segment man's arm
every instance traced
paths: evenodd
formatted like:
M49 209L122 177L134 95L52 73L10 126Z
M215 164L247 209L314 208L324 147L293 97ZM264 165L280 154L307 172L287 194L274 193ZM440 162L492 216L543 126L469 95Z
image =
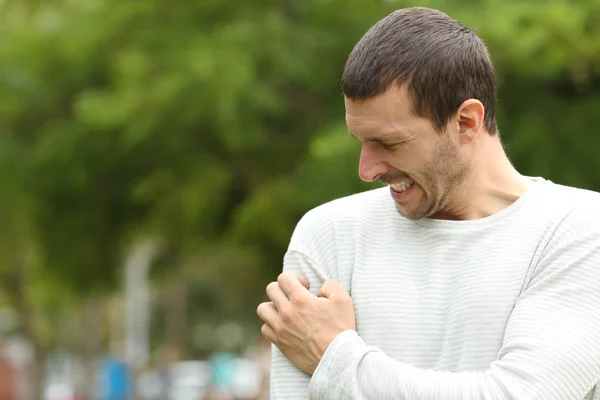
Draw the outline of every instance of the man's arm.
M276 346L272 345L271 377L270 386L270 400L282 400L286 399L295 400L305 400L309 399L308 388L310 380L310 376L301 371L292 364L288 359Z
M273 345L272 350L271 375L270 389L271 393L270 400L307 400L309 397L308 388L311 377L294 366L289 360L277 347ZM290 250L285 254L283 271L298 273L308 280L311 293L316 295L323 283L327 278L324 272L317 267L317 263L311 260L306 256L296 251Z
M366 345L354 331L349 330L339 335L331 342L313 375L309 387L309 395L312 400L354 399L359 400L423 400L427 399L454 400L511 399L582 400L600 379L600 233L587 231L571 233L577 238L561 237L558 244L543 257L529 286L519 298L507 325L503 346L496 360L484 371L454 373L442 371L420 369L392 359L378 349Z

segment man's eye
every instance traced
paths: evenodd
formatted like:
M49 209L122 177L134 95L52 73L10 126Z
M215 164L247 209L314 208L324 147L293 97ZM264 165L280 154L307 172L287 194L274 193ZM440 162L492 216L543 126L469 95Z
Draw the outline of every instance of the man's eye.
M396 142L398 143L382 143L382 146L387 149L393 149L397 147L402 143L400 142Z

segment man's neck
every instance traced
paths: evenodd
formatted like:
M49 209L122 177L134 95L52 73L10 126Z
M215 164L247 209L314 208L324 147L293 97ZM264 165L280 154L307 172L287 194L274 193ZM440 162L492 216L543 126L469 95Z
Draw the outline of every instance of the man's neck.
M522 175L513 167L505 153L500 141L497 137L489 136L484 138L478 143L477 154L473 161L471 173L462 186L454 195L454 200L447 205L444 212L436 214L433 218L458 220L475 220L492 215L503 210L515 202L527 191L534 181Z

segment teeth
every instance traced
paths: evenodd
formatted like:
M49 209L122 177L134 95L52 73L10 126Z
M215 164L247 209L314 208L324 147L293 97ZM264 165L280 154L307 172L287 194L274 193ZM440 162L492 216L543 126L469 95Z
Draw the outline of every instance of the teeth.
M394 191L398 192L402 192L410 187L414 182L414 180L410 179L399 183L390 185Z

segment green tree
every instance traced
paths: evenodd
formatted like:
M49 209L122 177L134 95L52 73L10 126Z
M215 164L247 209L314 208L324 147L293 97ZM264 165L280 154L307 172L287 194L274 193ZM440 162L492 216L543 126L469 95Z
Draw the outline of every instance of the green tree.
M264 295L264 287L281 269L281 259L295 224L304 212L322 202L376 186L361 183L357 176L359 145L347 136L339 77L350 50L371 25L394 9L418 3L403 1L349 0L255 1L212 0L199 2L120 2L115 0L34 2L4 0L0 5L0 204L5 212L0 223L0 289L22 313L24 326L47 326L29 331L32 339L48 348L60 336L52 323L39 323L51 308L68 314L120 288L123 261L133 242L149 237L159 238L162 250L152 274L158 286L185 287L189 322L239 319L255 325L254 308ZM599 135L594 131L600 120L600 4L596 1L451 1L429 0L418 4L441 9L476 29L488 45L498 73L500 130L510 158L523 173L547 177L560 183L600 190ZM172 339L188 348L189 339Z

